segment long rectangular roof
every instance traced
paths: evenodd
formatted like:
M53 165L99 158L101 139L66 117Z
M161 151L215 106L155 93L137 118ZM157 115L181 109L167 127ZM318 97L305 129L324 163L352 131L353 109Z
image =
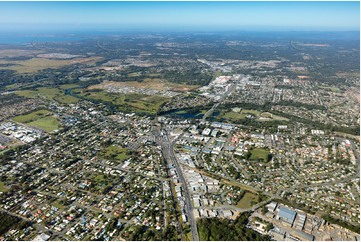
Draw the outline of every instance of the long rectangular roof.
M295 211L285 207L281 207L279 208L278 217L287 222L292 223L294 221L296 214L296 212Z
M314 240L314 236L310 234L304 232L296 229L297 230L292 231L291 234L296 237L298 237L305 240L312 241Z

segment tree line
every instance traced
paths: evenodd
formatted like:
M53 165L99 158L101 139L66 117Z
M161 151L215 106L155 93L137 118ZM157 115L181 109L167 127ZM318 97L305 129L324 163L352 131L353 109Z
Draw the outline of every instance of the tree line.
M199 233L200 237L200 240L211 241L209 240L222 241L261 241L270 240L270 236L264 236L253 230L246 227L250 213L242 213L233 221L228 219L214 218L201 218L197 223Z

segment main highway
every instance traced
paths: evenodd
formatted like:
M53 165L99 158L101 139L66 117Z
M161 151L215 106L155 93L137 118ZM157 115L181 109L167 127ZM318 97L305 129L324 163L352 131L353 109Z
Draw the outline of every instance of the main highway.
M197 228L196 220L193 211L194 209L191 202L191 196L184 176L174 152L174 146L177 140L182 137L183 133L178 136L177 138L172 141L170 141L168 136L165 130L163 130L164 133L160 132L159 127L155 127L155 134L162 148L163 155L168 165L174 165L179 179L181 183L182 187L185 204L185 213L191 226L192 238L193 241L199 241L199 236ZM237 83L233 83L222 96L217 103L213 105L211 109L207 111L202 120L205 121L207 117L211 116L213 112L222 102L225 98L235 90ZM245 77L241 78L244 79Z
M193 211L194 209L191 202L191 198L186 181L177 159L174 152L174 146L178 138L180 138L183 135L181 135L176 139L172 141L169 140L167 134L165 133L162 135L160 132L158 127L156 127L156 134L159 138L160 144L162 148L163 155L165 159L169 165L174 165L175 169L176 169L177 175L181 183L185 205L185 213L188 219L189 223L191 227L192 239L194 241L199 241L199 236L197 228L196 220Z
M178 138L172 141L170 145L169 152L171 158L174 162L175 167L179 178L181 182L183 190L185 200L186 210L187 215L191 228L192 236L192 240L195 241L199 241L199 236L196 223L196 220L194 216L192 202L191 204L191 199L187 184L182 171L180 167L177 159L174 153L174 145L177 139L182 135L179 135Z

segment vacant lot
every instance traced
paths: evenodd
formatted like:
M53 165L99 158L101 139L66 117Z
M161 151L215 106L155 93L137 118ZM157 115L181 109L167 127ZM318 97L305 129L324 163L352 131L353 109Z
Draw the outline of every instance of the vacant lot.
M237 205L237 207L244 209L247 209L251 207L255 204L257 203L258 199L258 195L248 192L246 192L242 199L241 199Z
M0 64L8 64L11 66L4 66L0 67L0 70L6 69L11 70L17 71L17 72L22 74L25 73L32 73L36 72L40 70L51 68L57 68L62 67L68 65L83 63L93 63L101 59L101 57L91 57L89 58L77 58L69 60L58 60L42 58L32 58L27 60L11 61L4 60L0 60Z

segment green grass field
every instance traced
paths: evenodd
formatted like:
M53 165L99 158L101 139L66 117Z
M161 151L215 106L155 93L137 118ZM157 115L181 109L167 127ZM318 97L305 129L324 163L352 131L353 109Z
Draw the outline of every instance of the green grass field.
M67 89L79 87L79 85L77 84L63 84L65 85L60 85L59 88L61 89L65 89L63 90Z
M274 121L289 121L289 119L276 115L273 114L268 112L264 112L259 115L263 118L268 118L264 120L260 119L258 120L263 121L269 121L267 120Z
M100 152L100 156L105 158L108 159L114 160L123 161L129 158L131 156L127 155L127 153L128 150L125 148L121 148L117 146L112 145L112 146L107 147L106 149Z
M30 98L41 98L47 100L52 100L57 101L61 103L67 103L67 104L71 103L75 103L80 100L79 99L75 97L68 95L65 94L64 91L59 88L51 88L44 87L33 90L23 90L16 92L16 94L22 96Z
M251 110L243 109L239 112L237 112L231 111L224 114L223 117L230 120L240 120L245 119L247 115L251 114L255 116L257 116L261 114L262 113L256 110Z
M50 111L46 110L40 110L24 115L17 116L13 118L14 121L26 124L26 125L31 126L42 129L48 132L50 132L56 129L58 129L60 124L56 118L52 116L49 115L53 114Z
M184 234L184 240L187 241L192 241L192 232L187 232L189 233Z
M14 83L16 84L13 84L5 86L5 90L16 89L17 89L23 85L19 83Z
M79 58L64 60L60 60L41 58L34 58L23 60L15 60L11 61L5 60L0 60L0 64L12 64L11 66L5 67L0 67L0 70L13 70L21 74L22 73L33 73L43 69L52 68L56 69L65 66L74 64L74 62L83 63L93 63L103 58L99 57L89 57L87 58Z
M50 111L46 110L40 110L24 115L20 115L13 118L12 119L17 122L26 123L39 119L41 117L47 116L47 115L51 114Z
M246 192L244 196L242 198L238 203L236 206L240 208L245 209L251 208L254 204L256 204L258 199L258 195L248 192Z
M272 120L283 121L290 121L288 120L290 119L286 118L276 115L273 114L272 116Z
M231 111L233 112L229 112L225 113L223 117L227 119L234 120L239 120L244 119L246 118L246 114L242 113L238 113Z
M92 182L96 187L95 186L95 190L100 191L104 188L112 184L113 182L113 178L110 176L105 175L101 174L98 175L94 177L94 176L90 178Z
M264 159L262 160L267 161L268 156L269 152L266 150L258 148L251 150L251 154L250 159L253 160Z
M78 102L79 100L78 98L68 95L61 95L57 97L53 100L59 101L57 102L69 104Z
M105 175L99 174L101 175L97 175L94 179L94 181L96 181L98 183L105 181L104 176Z
M46 117L42 117L34 121L27 123L25 123L29 126L33 126L44 130L48 132L54 131L55 130L59 128L59 123L56 118L48 116Z
M320 89L325 89L325 90L337 93L341 93L341 90L337 87L322 86L319 86Z
M258 121L289 121L289 119L279 116L266 112L262 112L255 110L250 110L244 109L239 112L236 112L232 111L224 113L223 116L226 119L235 121L237 120L241 120L246 118L246 116L250 114L256 116Z
M129 72L128 77L137 77L141 75L141 73L139 72L132 72L134 73L130 73Z
M188 112L185 110L179 110L181 111L177 111L176 114L186 114Z
M0 156L5 153L5 152L9 150L10 149L4 149L6 150L1 150L0 152Z
M99 100L111 103L119 107L120 110L130 112L144 112L154 114L158 111L161 105L169 99L169 98L161 96L156 96L158 95L152 96L146 95L133 93L127 94L115 94L97 90L98 91L89 91L79 94L90 99Z
M254 116L260 115L261 112L256 110L250 110L244 109L240 112L246 114L251 114L256 115Z
M50 205L52 205L58 208L58 209L62 209L61 210L65 208L65 206L61 204L60 203L57 199L56 201L55 201Z
M200 113L204 115L206 114L208 110L200 110Z
M7 188L6 188L4 183L2 182L0 182L0 192L6 192L7 190Z

